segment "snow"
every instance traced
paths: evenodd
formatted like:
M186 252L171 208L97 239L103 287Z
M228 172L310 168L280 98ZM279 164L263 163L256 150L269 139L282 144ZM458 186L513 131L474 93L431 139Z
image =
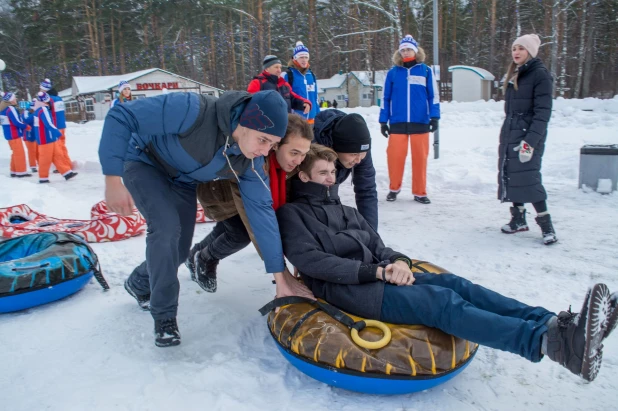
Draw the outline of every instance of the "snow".
M462 374L442 386L419 394L385 397L364 395L331 388L298 372L279 354L257 309L272 299L275 290L255 250L250 246L220 263L218 293L206 294L190 279L186 267L179 268L180 294L179 325L183 340L179 347L161 349L153 345L152 320L123 289L123 281L144 257L145 236L116 243L93 244L112 290L104 293L94 281L74 296L46 306L0 316L0 392L5 410L227 410L231 409L254 410L434 410L556 410L615 409L618 398L618 333L604 342L603 366L596 381L589 384L547 359L535 365L515 355L482 347L471 365ZM385 153L387 141L380 133L377 107L348 109L364 115L372 132L380 202L380 233L387 244L415 258L431 261L471 280L509 296L556 311L570 307L577 312L588 286L602 281L615 291L618 287L618 193L605 195L577 189L580 146L587 144L618 144L618 100L560 100L556 101L543 163L543 179L549 194L549 207L560 242L550 247L542 246L541 233L531 216L530 231L506 236L499 229L510 218L508 205L496 201L497 142L502 118L502 102L444 103L440 131L440 160L434 160L431 151L428 172L429 207L413 202L408 168L404 187L396 202L387 204L388 179ZM38 211L55 217L88 218L90 207L103 198L103 180L97 158L97 147L103 122L95 121L80 125L70 123L67 132L68 149L81 174L69 182L54 174L49 185L38 185L35 178L9 179L9 144L0 143L0 207L25 203ZM344 202L353 206L353 188L346 182L341 189ZM196 225L195 242L207 235L213 225Z

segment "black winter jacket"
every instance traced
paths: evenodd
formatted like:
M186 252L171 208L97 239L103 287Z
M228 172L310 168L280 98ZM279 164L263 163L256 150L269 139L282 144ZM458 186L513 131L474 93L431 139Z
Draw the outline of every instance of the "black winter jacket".
M377 269L380 263L385 264L406 256L385 246L379 236L356 209L341 204L338 194L338 184L330 187L315 183L293 180L291 201L278 209L277 214L285 256L299 271L304 282L312 291L315 296L351 313L365 318L380 319L384 287L384 283L376 279Z
M336 164L336 184L342 184L352 173L352 181L354 188L357 209L362 215L377 232L378 228L378 201L376 181L376 172L372 161L371 150L364 159L352 169L346 169L338 160ZM336 122L347 114L335 109L321 111L315 118L314 127L314 142L331 148L333 147L332 130Z
M553 82L550 74L543 64L537 57L520 66L517 81L519 89L515 90L513 84L509 84L505 96L505 108L506 118L501 129L499 151L498 199L504 202L532 203L546 200L547 194L542 184L541 165L547 133L547 128L551 115ZM518 152L513 150L524 140L534 148L533 158L528 162L521 163L518 156Z

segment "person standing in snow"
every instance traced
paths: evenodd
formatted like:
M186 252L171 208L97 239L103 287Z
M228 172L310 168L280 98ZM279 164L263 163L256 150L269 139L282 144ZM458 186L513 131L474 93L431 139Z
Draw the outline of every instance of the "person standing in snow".
M332 107L335 109L337 109L338 105L338 103L336 99L334 99L332 103Z
M288 82L281 76L282 70L282 65L280 59L273 55L267 55L263 61L263 72L252 80L249 84L247 90L250 93L255 93L259 91L270 90L274 90L279 93L287 104L288 112L291 113L295 110L299 110L305 118L310 112L312 108L312 103L308 100L296 94Z
M38 146L39 176L39 183L49 183L49 174L50 166L53 164L65 180L69 180L79 174L72 171L64 159L59 142L62 135L53 122L49 108L48 108L52 101L50 96L44 92L37 93L37 100L34 107L34 133L36 137Z
M306 118L309 123L313 125L315 117L320 111L318 100L317 80L309 65L309 51L305 45L299 40L295 46L292 59L288 61L288 69L284 72L282 76L292 87L292 91L301 97L307 100L311 103L311 109L309 113L304 113L304 110L294 110L294 112Z
M425 52L411 35L406 35L401 41L398 49L393 56L394 67L390 69L386 77L379 119L382 134L388 139L387 157L390 185L386 201L395 201L401 189L409 142L411 151L412 173L412 192L414 200L422 204L430 204L426 188L427 162L429 151L429 133L437 131L440 117L439 90L432 71L424 62Z
M114 99L111 103L110 108L113 108L117 104L121 104L132 101L132 92L130 84L125 80L119 82L118 89L118 94L119 92L118 98Z
M16 108L17 103L15 93L8 92L4 94L0 103L0 120L5 138L8 142L11 150L10 173L10 177L28 177L33 175L27 172L26 160L22 137L28 126L22 121L21 117Z
M164 347L179 345L181 341L177 320L179 289L178 268L188 257L192 241L197 210L196 188L199 183L222 180L237 180L247 216L263 256L266 272L275 274L277 296L312 294L295 280L285 266L278 226L273 208L268 179L264 172L264 157L284 137L288 122L287 104L276 90L253 93L229 91L219 98L195 93L171 93L114 106L106 116L99 148L99 156L105 178L105 198L110 211L129 216L133 209L133 201L147 221L146 258L131 274L125 282L125 288L142 309L149 310L154 320L155 346Z
M498 199L502 202L511 202L511 221L500 229L503 233L510 234L529 230L526 220L525 203L532 203L537 213L535 220L541 229L544 245L550 245L558 241L547 207L547 194L542 183L541 167L547 133L548 122L551 116L553 81L549 72L537 56L541 41L535 33L518 37L513 43L511 50L513 60L508 68L504 84L506 117L500 133L498 186Z
M24 120L24 122L30 127L24 131L23 139L26 145L28 153L28 162L32 172L34 173L38 172L37 166L38 162L38 145L36 141L36 136L34 132L34 105L37 99L33 99L30 107L23 112L22 116Z
M72 169L72 161L70 158L66 145L66 122L64 101L59 97L57 92L53 87L50 79L46 79L40 83L40 91L50 95L49 110L55 127L60 131L61 135L57 143L58 157L57 161L65 163L65 168Z

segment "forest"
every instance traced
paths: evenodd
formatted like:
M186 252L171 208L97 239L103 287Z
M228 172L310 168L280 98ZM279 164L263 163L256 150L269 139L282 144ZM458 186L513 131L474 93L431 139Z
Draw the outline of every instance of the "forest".
M71 86L71 76L115 75L155 67L161 68L225 90L244 89L253 76L259 73L263 56L274 53L287 63L296 41L302 40L311 52L311 66L318 78L327 78L338 72L384 70L391 66L391 57L402 35L412 34L426 51L428 65L433 62L433 0L174 0L0 0L0 58L8 65L1 77L6 91L35 90L42 78L50 77L58 90ZM482 67L501 79L509 62L511 42L520 34L537 33L543 40L539 55L555 78L555 95L567 98L598 97L608 98L618 94L618 0L436 0L438 5L439 58L443 82L447 80L447 67L460 64Z

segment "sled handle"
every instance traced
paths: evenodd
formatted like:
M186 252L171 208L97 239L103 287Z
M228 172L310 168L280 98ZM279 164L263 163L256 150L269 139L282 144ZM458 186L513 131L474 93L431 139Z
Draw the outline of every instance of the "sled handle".
M356 328L351 328L351 336L353 341L359 346L363 348L370 349L379 349L384 347L390 342L392 337L390 328L384 323L379 321L373 320L364 320L366 327L371 327L379 329L383 332L383 337L378 341L368 341L361 338Z

